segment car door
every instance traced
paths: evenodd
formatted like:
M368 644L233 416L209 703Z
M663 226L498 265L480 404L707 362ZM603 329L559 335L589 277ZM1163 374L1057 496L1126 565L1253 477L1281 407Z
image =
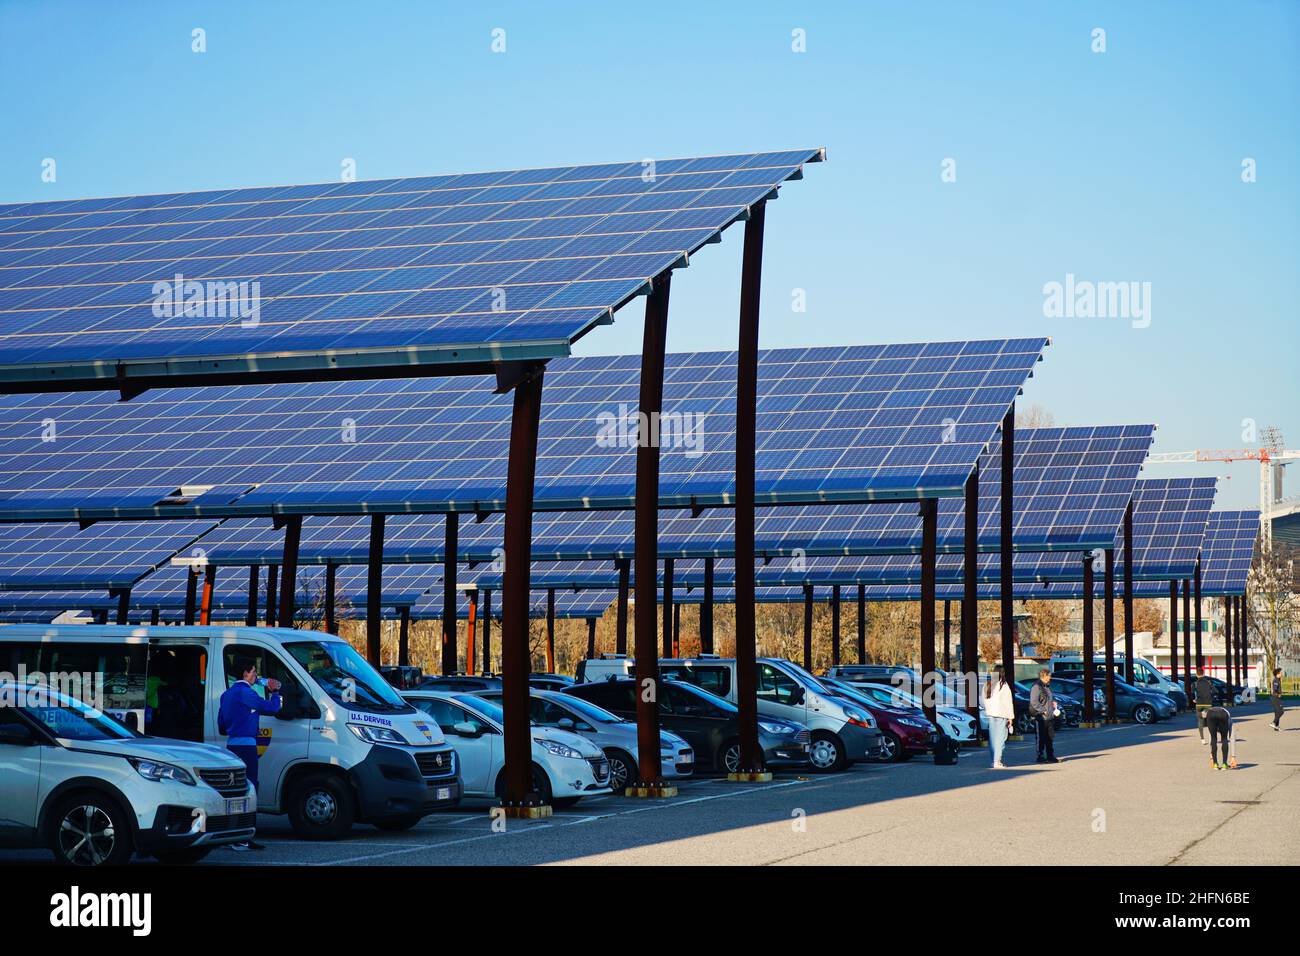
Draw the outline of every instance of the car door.
M459 758L462 784L467 794L477 796L491 795L490 790L495 765L499 761L501 752L499 735L494 727L454 702L438 698L413 698L409 701L436 721Z
M26 842L36 826L43 754L48 749L32 732L26 742L8 742L0 737L0 780L4 783L0 789L0 843ZM19 727L31 731L30 727L19 717L14 707L0 707L0 726Z
M717 753L722 744L730 735L730 714L716 708L705 699L676 683L668 682L664 684L659 702L661 725L687 740L694 750L698 759L702 758L711 764L715 764Z
M759 662L757 669L757 695L759 712L763 715L792 721L802 724L807 723L808 718L806 696L802 688L789 674L769 663Z

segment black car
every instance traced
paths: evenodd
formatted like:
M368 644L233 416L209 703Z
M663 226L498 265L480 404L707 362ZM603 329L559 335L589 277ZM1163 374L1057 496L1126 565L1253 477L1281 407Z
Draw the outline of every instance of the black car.
M1017 732L1023 735L1036 732L1033 719L1029 712L1029 702L1033 681L1017 681L1012 684L1013 702L1016 716L1015 723ZM1064 726L1077 726L1082 710L1081 705L1067 696L1053 694L1061 714L1053 720L1054 729L1060 729Z
M1219 678L1213 677L1207 677L1213 688L1213 705L1232 707L1236 701L1237 696L1242 693L1242 686L1230 684Z
M386 665L379 668L380 675L391 685L399 690L416 688L424 678L422 668L415 666L408 666Z
M662 681L658 701L659 720L661 727L685 739L695 751L697 764L720 771L733 772L740 768L738 709L728 701L692 685L677 681ZM760 716L759 740L767 767L808 765L809 731L799 723ZM636 720L636 681L631 678L613 678L608 680L574 685L564 688L563 692L598 705L627 720Z

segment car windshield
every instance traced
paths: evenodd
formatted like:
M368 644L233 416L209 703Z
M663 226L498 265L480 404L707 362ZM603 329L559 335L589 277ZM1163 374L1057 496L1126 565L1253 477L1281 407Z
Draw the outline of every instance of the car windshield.
M454 694L453 699L467 709L487 719L500 727L504 727L504 714L501 706L496 702L477 695L463 694Z
M64 740L93 741L132 739L141 736L106 714L80 700L42 685L26 685L16 688L10 684L0 695L0 700L11 698L21 712L34 720L55 737Z
M568 694L556 694L545 699L555 701L560 701L565 708L579 713L589 722L610 724L627 722L622 718L592 703Z
M307 641L287 643L283 646L328 695L335 702L359 710L388 711L406 711L410 709L399 694L350 644L340 641Z

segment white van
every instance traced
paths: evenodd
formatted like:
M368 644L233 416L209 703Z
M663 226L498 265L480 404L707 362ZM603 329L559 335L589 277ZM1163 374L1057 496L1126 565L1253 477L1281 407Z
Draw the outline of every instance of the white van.
M758 708L760 715L787 720L806 726L811 733L809 759L815 769L826 771L844 770L851 762L875 758L881 753L882 736L873 717L849 701L835 696L811 674L793 662L777 658L759 658L756 663ZM737 699L735 660L701 654L698 658L660 660L658 669L662 678L682 680L700 687L735 704Z
M334 839L343 835L358 821L384 829L407 829L438 807L456 805L462 795L457 760L437 724L406 702L349 643L331 634L291 629L199 626L14 625L0 628L0 671L24 683L36 677L61 690L77 678L92 685L76 695L148 735L225 746L216 724L220 697L236 679L234 661L244 657L256 662L259 675L280 680L283 706L277 715L260 720L258 810L288 815L295 832L307 839Z

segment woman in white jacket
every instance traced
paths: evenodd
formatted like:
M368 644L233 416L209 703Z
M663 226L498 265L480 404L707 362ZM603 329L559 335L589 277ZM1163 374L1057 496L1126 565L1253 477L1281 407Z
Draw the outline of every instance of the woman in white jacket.
M992 757L992 768L1003 769L1002 755L1005 743L1013 725L1015 717L1013 696L1011 688L1004 675L1003 666L996 665L984 687L985 703L985 711L988 718L989 745Z

